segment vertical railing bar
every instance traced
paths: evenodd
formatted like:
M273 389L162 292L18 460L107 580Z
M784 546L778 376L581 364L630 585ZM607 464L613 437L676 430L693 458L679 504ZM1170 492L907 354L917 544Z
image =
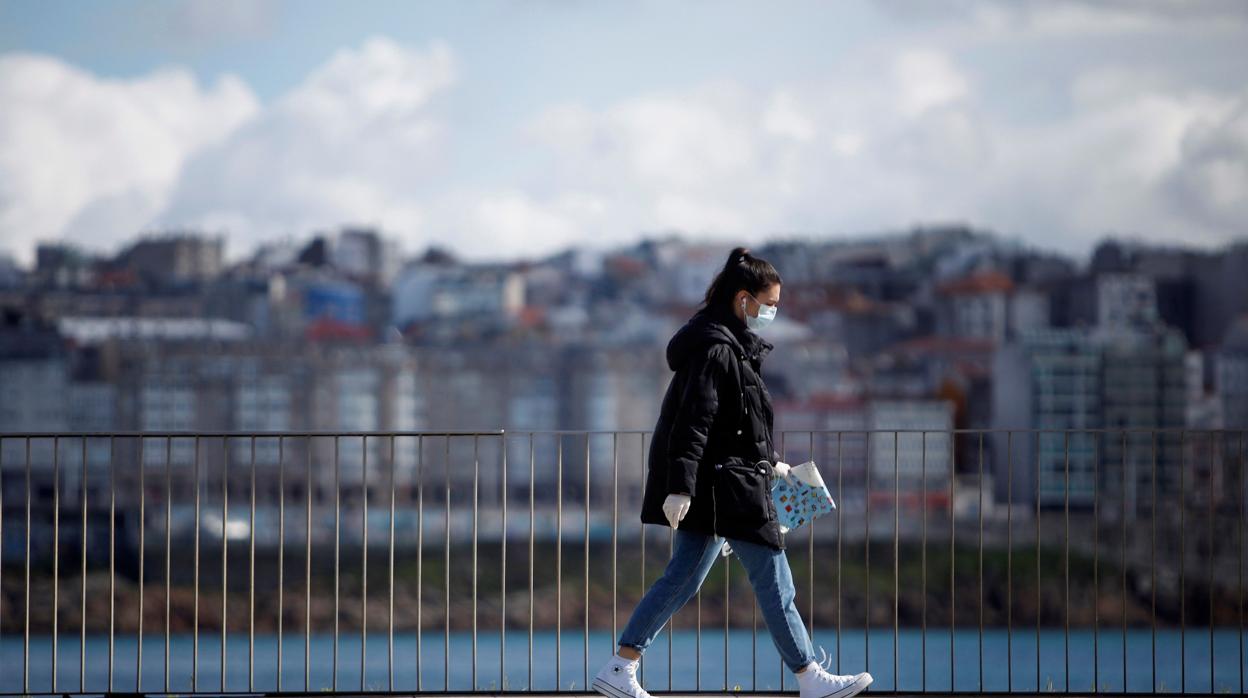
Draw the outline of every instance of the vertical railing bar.
M1041 679L1041 619L1042 615L1041 578L1041 563L1040 533L1041 521L1041 434L1043 430L1037 430L1035 434L1035 454L1033 458L1035 475L1035 532L1036 588L1036 679L1036 692L1040 693Z
M221 553L222 579L221 583L222 597L221 601L220 652L220 686L223 693L226 689L228 605L228 487L229 463L229 436L222 436L222 482L221 486L222 498ZM142 439L140 439L140 453L142 449Z
M165 580L165 613L164 672L164 692L169 693L170 677L171 612L171 556L172 552L171 537L172 464L171 451L172 436L166 436L165 473L165 566L164 574Z
M81 548L80 610L81 614L80 637L80 645L79 649L80 659L79 693L85 693L86 641L87 616L86 609L87 551L88 524L87 457L87 438L85 434L81 439L81 452L82 474L80 503L82 519ZM2 520L2 509L0 509L0 520ZM4 540L0 535L0 541Z
M701 638L702 634L701 611L701 588L695 594L695 658L694 662L695 668L695 690L700 690L701 658ZM668 532L674 537L674 529Z
M473 484L472 559L472 689L477 691L477 602L478 580L478 505L479 471L479 435L473 435L474 461Z
M279 503L278 573L277 634L277 668L276 687L278 692L282 692L283 682L284 636L283 629L284 605L284 584L285 500L285 473L284 442L285 436L278 436L279 454Z
M1215 692L1214 613L1214 565L1213 560L1215 543L1214 534L1214 518L1215 514L1214 499L1214 444L1216 433L1211 430L1209 436L1209 465L1207 474L1208 486L1209 509L1208 532L1208 572L1207 590L1209 609L1208 626L1210 652L1209 653L1210 693ZM1222 441L1222 448L1225 449L1225 437Z
M751 690L757 690L757 603L751 605L752 624L751 643ZM671 644L669 638L669 687L670 689Z
M984 433L981 429L979 433L978 454L979 467L978 484L978 515L979 520L978 543L978 604L979 608L978 649L979 691L984 691L984 672L983 668L984 646L984 578L983 573L984 497L984 454L983 449L984 443Z
M561 594L562 588L561 573L562 569L561 552L562 528L562 491L563 439L562 434L557 434L557 464L556 491L557 502L556 525L556 636L555 677L556 691L560 690L561 672L561 621L562 617Z
M808 572L808 635L813 641L814 635L813 625L814 617L814 569L815 565L814 548L814 523L812 519L811 525L808 529L808 557L809 561ZM814 461L815 449L814 430L811 430L808 435L809 460ZM770 490L766 496L771 497ZM725 672L727 663L725 660Z
M499 690L508 690L504 683L506 678L505 669L506 613L506 568L508 539L507 514L508 486L507 477L508 463L507 440L505 431L500 437L500 443L502 460L501 471L502 526L501 535L500 585L500 667Z
M617 601L618 549L618 483L619 455L618 431L612 434L613 442L612 492L613 501L612 506L612 620L611 651L616 652L615 642L618 632L617 621L618 605Z
M729 646L729 623L731 604L730 588L731 572L729 560L723 557L725 576L724 632L723 690L728 691L728 668Z
M109 476L109 608L108 655L108 675L107 686L109 693L113 691L115 645L115 530L116 498L116 451L115 436L109 435L110 457Z
M200 437L196 434L193 444L194 448L193 465L194 509L193 574L192 646L192 692L198 691L199 624L199 579L200 519Z
M529 495L528 558L529 603L528 612L528 647L527 686L530 691L534 689L532 680L533 670L534 603L534 550L535 528L535 466L534 433L529 431L530 475L528 491Z
M672 622L670 618L667 625L668 635L668 661L667 682L668 690L672 690L672 671L673 663L672 659L673 649L673 633L674 631ZM674 529L669 528L667 532L669 536L669 544L668 557L671 558L674 550Z
M1248 491L1248 482L1245 477L1244 430L1239 432L1239 462L1240 486L1238 490L1239 508L1239 517L1237 553L1237 591L1239 606L1239 619L1240 631L1238 635L1239 651L1237 655L1239 668L1239 693L1244 693L1245 684L1244 655L1244 561L1245 495Z
M416 630L417 691L423 690L423 617L423 531L424 527L423 510L424 469L423 450L423 444L424 436L417 436L418 457L418 470L417 509L418 513L417 568L417 607Z
M583 652L583 679L585 687L589 687L588 673L589 649L589 556L590 552L589 533L590 480L591 476L590 462L591 444L591 435L587 432L585 438L586 443L585 458L584 505L584 605L583 611L584 619Z
M396 437L392 433L389 438L390 447L389 458L389 487L390 493L388 570L387 657L387 670L388 674L387 691L394 692L394 588L395 546L396 478L395 441Z
M365 691L367 676L366 650L367 640L367 599L368 579L367 574L368 552L368 451L367 447L368 435L364 435L361 440L362 467L361 472L361 523L362 527L361 552L361 592L360 596L361 610L360 643L360 692Z
M782 659L778 657L777 665L778 677L778 684L782 692L785 688L785 679L788 672L787 668ZM787 431L781 431L781 437L780 460L787 462ZM700 679L700 651L698 654L698 674ZM699 607L699 638L700 640L700 605ZM795 593L794 604L796 608L797 602ZM773 457L769 452L768 457ZM766 496L770 497L769 491Z
M842 517L843 511L843 432L838 430L837 435L837 499L842 502L837 508L837 575L836 597L837 601L837 631L836 658L837 674L840 674L841 668L842 625L843 612L841 603L842 597L842 562L843 532ZM756 617L756 604L752 604L752 613Z
M309 691L310 676L311 594L312 520L312 508L313 472L312 467L313 437L309 435L305 439L305 480L304 485L305 507L305 553L304 568L305 573L304 644L304 667L303 688L305 692Z
M1122 436L1122 466L1123 490L1120 504L1121 532L1121 554L1120 565L1122 569L1121 586L1121 628L1123 683L1123 692L1127 693L1127 601L1126 592L1127 572L1126 559L1127 537L1127 505L1126 498L1128 487L1127 449L1128 442L1125 429Z
M1069 639L1070 617L1069 599L1070 595L1070 555L1069 522L1069 431L1063 431L1064 453L1064 518L1065 522L1064 551L1064 582L1065 586L1064 595L1065 628L1064 645L1064 682L1065 692L1069 693Z
M871 592L870 574L871 520L871 469L872 465L871 450L871 432L863 431L866 448L866 466L864 472L865 514L864 554L865 582L865 607L866 611L864 626L864 669L869 672L870 666Z
M3 435L0 435L0 592L3 588L3 543L4 539L3 534L4 513L3 502L4 504L3 465L3 451L4 439ZM0 627L2 627L3 611L3 593L0 593ZM0 643L3 639L2 632L0 632ZM84 625L85 623L85 603L84 605ZM85 584L85 571L83 576ZM84 546L85 544L85 534L84 536Z
M1100 434L1094 432L1093 437L1094 454L1093 461L1093 517L1092 521L1093 535L1093 569L1094 581L1092 598L1094 619L1093 636L1093 693L1100 693L1099 670L1099 530L1100 526L1099 505L1099 478ZM1125 455L1126 447L1124 430L1124 441L1122 449L1125 469ZM1125 676L1124 677L1124 693L1126 689Z
M449 658L450 648L449 644L450 624L450 518L451 496L450 461L450 434L444 438L444 564L444 683L443 690L447 691L449 687Z
M927 624L927 503L926 450L927 430L922 430L921 435L921 476L920 480L921 534L921 691L926 692L927 662L926 644Z
M1156 599L1157 577L1156 559L1157 537L1157 431L1153 430L1151 434L1152 467L1151 520L1150 567L1151 575L1150 587L1151 599L1151 676L1150 691L1156 691L1157 686L1156 673L1157 657L1156 646L1157 626Z
M1122 589L1121 593L1122 603L1122 692L1127 694L1127 430L1122 431L1122 495L1118 515L1122 520L1122 557L1119 563L1122 567Z
M29 693L30 622L30 595L31 585L30 580L31 556L32 499L30 445L31 437L27 436L23 438L25 443L25 472L26 506L25 539L24 627L23 636L23 693Z
M1099 600L1101 596L1101 435L1093 432L1092 439L1092 693L1101 693L1101 604ZM1122 691L1127 692L1127 683L1122 683ZM1123 446L1123 454L1127 451ZM1125 645L1122 652L1126 652Z
M640 571L640 598L644 598L644 594L646 590L646 575L645 571L646 559L646 533L645 524L641 522L640 529L641 537L640 554L641 558ZM641 435L641 452L639 458L642 473L646 473L646 437L644 431ZM644 687L645 665L643 661L639 667L638 675L640 684ZM670 626L669 629L669 659L668 663L669 669L669 690L670 688L671 645L670 638Z
M950 626L949 630L950 640L950 691L955 691L955 653L956 639L955 634L956 612L956 551L955 547L956 537L956 432L951 432L949 446L950 450L949 467L950 480L949 487L950 492L949 505L950 555Z
M253 433L249 439L250 459L250 479L249 531L248 598L248 691L254 691L254 676L255 636L254 632L255 586L255 531L256 487L255 436Z
M1013 431L1007 431L1007 557L1007 602L1006 606L1007 618L1007 660L1006 664L1007 672L1007 692L1013 692L1012 670L1013 666L1012 639L1013 632L1012 623L1012 610L1013 606L1012 595L1012 562L1013 558L1012 547L1012 528L1013 450L1012 441Z
M1239 605L1239 619L1240 631L1238 635L1239 651L1237 655L1239 668L1239 693L1244 693L1245 684L1244 657L1244 562L1245 494L1248 490L1248 482L1245 477L1244 430L1239 432L1239 462L1240 486L1238 490L1238 496L1240 508L1239 515L1237 554L1237 593Z
M894 596L893 671L893 691L899 691L899 549L899 511L900 507L899 496L899 432L894 430L894 548L893 552L894 572Z
M54 516L53 539L53 586L52 619L51 689L53 693L57 692L59 643L58 629L59 621L59 531L60 509L60 494L59 437L54 437L53 450L54 459L53 466L53 512Z
M141 437L137 440L139 444L139 457L138 461L139 477L139 554L138 577L138 594L139 600L136 639L136 692L141 692L142 665L143 651L143 625L145 613L144 587L145 573L145 532L146 528L145 513L146 488L145 483L146 466L145 459L145 438Z
M3 544L3 531L4 515L3 506L4 498L3 475L3 447L4 437L0 434L0 590L3 590L3 566L2 562ZM0 592L0 619L3 619L3 594ZM83 607L85 610L85 603Z
M82 474L80 503L82 519L81 550L80 609L81 615L79 655L80 653L79 692L85 694L86 640L87 614L86 605L88 514L88 501L87 480L88 476L87 461L87 443L88 439L85 435L81 437L81 452ZM2 508L0 508L0 520L2 520ZM0 541L4 540L0 535Z
M1182 430L1180 434L1181 447L1180 452L1179 482L1180 486L1180 527L1179 536L1180 552L1179 557L1180 579L1180 637L1181 651L1180 655L1181 693L1186 693L1186 657L1185 582L1185 523L1186 501L1185 485L1186 451L1186 431Z
M340 436L335 433L333 449L334 513L334 523L333 602L333 631L332 654L331 685L333 691L337 692L338 688L339 623L340 546L341 537L340 530L341 498L340 475Z

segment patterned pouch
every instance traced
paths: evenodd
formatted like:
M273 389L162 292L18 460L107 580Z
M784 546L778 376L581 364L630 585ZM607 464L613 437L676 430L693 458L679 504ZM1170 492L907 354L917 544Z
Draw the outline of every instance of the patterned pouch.
M771 490L771 494L782 533L786 533L818 517L831 512L836 506L813 460L791 467L787 478L776 478Z

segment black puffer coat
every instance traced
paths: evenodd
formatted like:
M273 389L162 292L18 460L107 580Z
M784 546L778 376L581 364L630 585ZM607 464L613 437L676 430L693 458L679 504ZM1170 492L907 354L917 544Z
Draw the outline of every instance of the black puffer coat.
M681 529L757 543L783 550L785 546L770 495L771 463L779 457L773 446L774 417L770 397L760 376L762 359L775 347L746 328L746 324L727 308L706 308L696 313L671 339L666 350L667 365L676 372L664 397L648 455L648 469L641 513L641 522L669 527L661 506L669 493L691 494L691 506L679 525Z

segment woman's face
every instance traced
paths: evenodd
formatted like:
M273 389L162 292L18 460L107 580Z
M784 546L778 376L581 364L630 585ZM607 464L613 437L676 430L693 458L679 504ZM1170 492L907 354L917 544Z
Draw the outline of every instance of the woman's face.
M734 314L744 322L746 316L757 317L760 309L760 304L772 306L778 306L780 296L781 284L770 284L757 294L751 294L745 289L739 290L734 299Z

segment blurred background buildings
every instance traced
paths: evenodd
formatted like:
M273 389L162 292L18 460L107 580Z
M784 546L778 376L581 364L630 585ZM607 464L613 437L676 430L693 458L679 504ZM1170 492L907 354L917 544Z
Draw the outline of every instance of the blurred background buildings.
M648 430L671 374L662 355L668 338L694 311L727 246L652 237L598 256L573 248L545 258L474 265L436 247L404 260L379 230L348 229L311 238L283 255L264 247L237 264L222 263L220 240L186 231L143 237L111 256L94 256L66 244L40 244L33 268L14 267L0 289L0 431L187 431ZM839 462L851 505L878 488L892 501L894 448L899 456L898 484L912 503L947 505L950 476L978 480L982 471L996 503L1037 501L1047 507L1092 506L1097 462L1146 464L1113 486L1134 498L1152 483L1152 441L1059 433L1069 429L1243 429L1248 411L1248 332L1247 245L1202 252L1104 240L1089 260L1069 259L1007 244L989 232L948 225L844 242L775 242L755 249L778 267L784 279L780 317L763 334L779 346L763 367L781 431L931 430L899 435L898 441L841 433ZM1156 468L1167 492L1200 446L1174 432L1161 434ZM342 484L359 487L363 461L391 462L382 439L372 439L367 449L345 448L338 459ZM400 439L393 458L397 478L411 478L419 460L415 441ZM4 451L6 486L21 489L21 442L8 439ZM167 449L173 467L186 471L196 460L192 439L174 439ZM559 444L537 441L538 480L550 480ZM271 470L280 463L277 439L257 439L254 462ZM587 457L602 472L612 464L612 444L591 437ZM85 453L89 468L107 469L109 443L95 439ZM527 445L511 442L510 469L518 478L528 472ZM962 434L951 440L950 429L1036 429L1054 433ZM164 443L144 449L143 464L161 471L166 457ZM577 482L586 453L570 448L566 476ZM49 471L49 445L34 444L34 471ZM313 486L332 487L326 456L318 459ZM250 464L250 443L232 440L231 459Z

